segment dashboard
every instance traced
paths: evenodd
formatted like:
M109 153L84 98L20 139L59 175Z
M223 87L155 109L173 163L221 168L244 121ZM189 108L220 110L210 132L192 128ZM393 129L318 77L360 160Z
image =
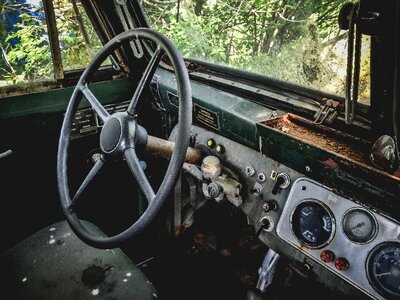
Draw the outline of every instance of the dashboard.
M344 282L374 299L400 299L400 226L396 221L372 208L364 205L355 199L350 199L340 196L331 189L280 163L254 150L199 127L193 126L193 132L196 136L196 143L207 145L212 155L219 158L223 164L238 174L239 181L242 187L242 202L240 206L252 221L256 231L260 227L264 220L268 220L268 225L259 236L265 243L279 253L288 254L302 265L307 264L309 272L315 274L323 283L339 286ZM216 151L223 147L224 153ZM332 273L337 279L332 280Z
M398 284L400 279L400 228L399 224L355 202L337 195L330 189L318 183L306 178L299 178L292 186L277 228L277 235L291 245L324 267L376 299L395 298L400 297L400 288Z
M194 124L192 128L192 146L204 150L211 159L204 161L198 171L203 173L203 194L206 198L217 201L228 201L243 211L263 242L276 252L290 259L299 271L333 289L342 291L345 295L378 299L400 299L400 225L393 216L397 212L385 204L394 202L397 197L392 178L384 177L357 163L357 159L363 159L363 149L356 148L363 142L358 140L354 141L355 153L354 161L348 161L345 155L340 155L324 150L313 151L312 146L288 138L264 125L269 122L276 128L284 116L285 112L269 109L228 93L223 93L208 86L192 82L194 101ZM167 127L165 133L172 131L170 139L176 138L172 129L176 122L176 115L179 104L174 96L176 92L170 87L175 85L174 77L161 70L151 83L151 90L153 97L153 108L161 112ZM72 131L72 139L98 133L99 123L92 109L78 110ZM128 101L106 106L108 112L125 111ZM377 210L375 204L382 204L383 210ZM316 154L324 158L321 163L316 159ZM342 163L346 168L337 166L335 162ZM354 176L349 176L353 171L358 173ZM382 211L393 212L390 216ZM369 172L363 173L361 166ZM164 83L159 82L161 75Z

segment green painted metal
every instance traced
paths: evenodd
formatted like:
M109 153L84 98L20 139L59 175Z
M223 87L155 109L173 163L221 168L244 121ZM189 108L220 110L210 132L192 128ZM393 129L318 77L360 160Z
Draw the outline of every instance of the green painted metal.
M60 112L64 112L68 103L74 87L69 87L67 88L54 89L48 91L5 98L0 99L0 119L19 117L36 114L40 114ZM133 84L129 79L120 79L111 81L94 83L90 85L90 88L93 92L103 104L107 104L117 102L128 100L134 89ZM89 107L89 103L86 101L81 101L81 107Z
M218 117L219 129L212 128L198 121L195 114L193 116L193 124L204 127L219 134L252 148L257 149L259 144L256 124L263 120L269 119L273 114L272 110L238 96L224 92L212 87L198 82L192 81L193 104L201 107L211 112L215 113ZM178 111L178 107L171 103L168 97L168 93L176 94L176 82L174 76L169 72L165 70L158 70L157 75L163 78L162 82L159 87L160 95L165 108L174 116Z

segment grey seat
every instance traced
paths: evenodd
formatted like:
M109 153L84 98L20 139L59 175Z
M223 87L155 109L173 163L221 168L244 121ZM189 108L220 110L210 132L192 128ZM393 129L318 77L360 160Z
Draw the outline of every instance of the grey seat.
M0 257L1 299L69 299L153 299L157 298L155 288L146 277L120 249L102 250L90 247L81 241L72 231L66 222L60 222L43 229L22 241L4 253ZM102 233L99 229L86 221L84 226L95 233Z

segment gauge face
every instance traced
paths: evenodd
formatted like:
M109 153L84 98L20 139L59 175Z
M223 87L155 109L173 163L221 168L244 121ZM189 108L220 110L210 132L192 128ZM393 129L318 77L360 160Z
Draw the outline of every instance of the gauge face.
M367 274L374 288L382 295L391 299L400 299L400 243L394 242L380 244L372 251L367 261Z
M352 241L358 243L366 243L372 240L375 236L377 232L377 224L373 216L368 212L362 209L353 209L348 211L345 215L343 219L343 227L345 235Z
M312 200L308 200L300 203L293 212L291 220L292 231L300 243L306 245L311 248L318 248L327 244L333 236L334 230L334 220L329 210L319 202Z

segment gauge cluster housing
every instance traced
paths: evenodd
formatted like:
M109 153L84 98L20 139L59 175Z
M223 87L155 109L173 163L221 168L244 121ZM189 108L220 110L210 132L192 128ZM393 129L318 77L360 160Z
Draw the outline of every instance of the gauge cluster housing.
M330 189L308 178L299 178L294 182L277 226L277 233L279 237L312 259L365 293L371 297L377 299L395 298L400 296L400 287L390 287L390 280L380 280L381 274L375 274L376 264L382 264L382 260L387 259L386 276L397 276L400 271L397 267L400 263L400 244L398 243L400 234L400 227L398 223L372 210L336 194ZM310 200L322 204L332 215L331 220L335 229L330 240L316 247L311 247L304 242L298 232L294 230L298 215L294 214L297 207ZM386 242L391 242L392 247L388 250L392 256L385 254L380 255L378 251L384 251ZM354 216L355 220L351 222L353 226L349 227L349 216L353 211L361 214ZM326 259L327 252L332 255L331 259ZM360 229L365 227L365 233ZM315 220L316 224L322 220ZM321 217L316 214L316 218Z

